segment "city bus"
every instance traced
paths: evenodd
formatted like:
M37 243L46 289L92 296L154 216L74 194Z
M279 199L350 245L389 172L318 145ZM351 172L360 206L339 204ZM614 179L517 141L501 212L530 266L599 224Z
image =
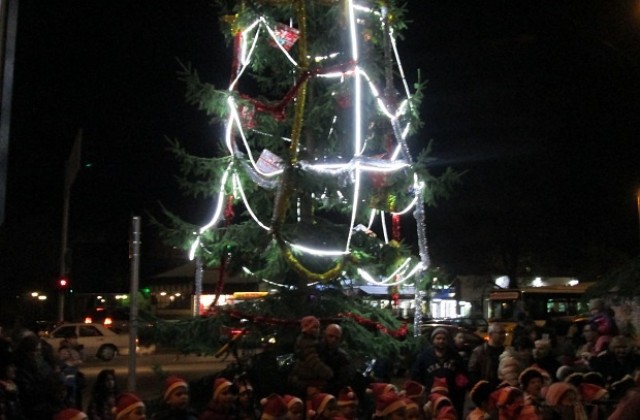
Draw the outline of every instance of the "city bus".
M507 344L511 344L512 332L517 322L519 314L523 313L539 327L544 327L548 320L552 320L556 325L568 327L570 323L588 312L588 303L585 299L584 295L590 284L585 283L572 286L555 286L529 287L518 289L505 289L493 290L489 292L487 304L487 318L489 322L498 322L503 325L507 333Z

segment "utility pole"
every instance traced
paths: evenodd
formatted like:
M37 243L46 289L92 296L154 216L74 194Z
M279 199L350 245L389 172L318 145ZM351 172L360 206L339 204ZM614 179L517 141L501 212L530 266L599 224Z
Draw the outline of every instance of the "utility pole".
M82 129L79 129L76 136L69 158L66 163L63 196L63 209L61 239L60 272L60 279L66 279L68 276L68 268L67 264L68 254L68 232L69 218L70 196L71 188L78 172L80 168L81 160L81 146L83 134ZM60 289L58 299L58 321L64 321L65 289Z
M9 143L14 71L15 61L15 48L17 32L18 0L0 0L0 82L1 109L0 112L0 226L4 221L7 184L8 162Z

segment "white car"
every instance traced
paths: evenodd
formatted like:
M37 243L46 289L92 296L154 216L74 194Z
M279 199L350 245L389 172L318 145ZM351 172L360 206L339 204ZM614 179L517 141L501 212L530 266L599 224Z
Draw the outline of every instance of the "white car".
M78 338L78 344L83 346L83 352L84 356L94 356L106 361L112 360L118 354L125 355L129 354L129 334L118 334L101 324L89 323L63 323L47 333L42 334L42 338L51 345L56 352L59 349L60 343L65 337L72 333L76 334Z

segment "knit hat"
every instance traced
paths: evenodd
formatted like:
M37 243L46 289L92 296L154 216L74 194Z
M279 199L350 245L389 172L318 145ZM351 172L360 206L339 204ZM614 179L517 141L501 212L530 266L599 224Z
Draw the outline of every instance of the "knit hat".
M584 374L584 382L597 385L601 387L605 387L605 382L604 378L601 373L595 371L591 371Z
M383 383L371 383L368 388L366 392L372 394L376 397L385 393L392 392L397 393L397 389L394 384L388 383Z
M301 319L300 324L300 325L302 332L308 332L315 328L319 327L320 324L319 319L313 316L306 316Z
M123 418L136 409L140 407L145 407L144 403L141 400L138 396L132 393L124 393L119 395L116 399L116 405L114 409L115 419L119 419Z
M302 405L304 405L303 401L299 398L295 396L286 394L288 395L283 395L283 399L287 406L288 410L292 410L291 409L294 405L298 403Z
M448 386L446 380L446 378L442 377L434 377L431 389L431 393L437 393L445 395L449 394L448 393Z
M376 404L375 417L384 417L402 408L406 408L406 404L401 396L394 392L387 392L380 395L376 398Z
M287 404L283 398L277 394L273 393L265 398L261 399L260 403L262 407L262 419L267 420L274 420L283 416L287 414L288 410Z
M445 338L449 338L449 333L447 329L443 327L437 327L431 332L430 336L430 340L433 341L436 335L441 334L443 334L447 337Z
M528 386L530 381L535 378L540 378L544 383L544 377L542 373L538 368L534 367L528 367L521 372L519 376L519 382L523 391Z
M544 393L546 403L550 406L557 406L568 391L575 391L574 387L568 383L564 382L555 382L548 387Z
M357 397L355 393L351 387L347 386L347 387L342 388L339 392L337 400L339 406L344 406L352 404L356 404L358 401Z
M79 410L72 408L66 408L54 415L53 420L85 420L89 417L83 412Z
M319 392L315 394L311 397L311 408L308 412L308 418L313 418L317 415L322 414L325 410L330 402L336 398L333 395Z
M167 377L165 381L163 397L164 400L167 400L172 392L177 388L182 387L188 388L187 382L183 379L174 375L170 375L172 376Z
M594 384L586 383L582 383L579 387L579 392L582 398L582 401L586 403L593 403L593 402L608 398L608 391L604 388Z
M485 380L479 380L473 387L469 392L469 397L478 408L483 402L487 402L491 393L491 386L489 382Z
M403 388L405 392L405 396L408 398L418 398L422 397L425 387L421 384L415 381L408 380L404 383Z
M232 384L230 381L225 378L221 377L215 380L213 390L213 399L215 400L220 393L225 389L231 386Z

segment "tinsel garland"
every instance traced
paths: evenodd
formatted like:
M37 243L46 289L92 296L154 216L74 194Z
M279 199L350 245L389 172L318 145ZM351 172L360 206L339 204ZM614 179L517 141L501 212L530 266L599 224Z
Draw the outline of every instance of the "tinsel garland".
M353 320L360 325L372 331L378 331L382 333L401 340L406 338L408 333L408 328L406 323L402 323L400 327L396 329L391 329L385 326L381 323L351 312L342 312L331 318L320 318L321 323L329 323L339 321L341 319L348 318ZM288 319L268 317L260 315L254 315L248 314L232 309L227 309L222 311L230 317L240 320L245 319L257 325L286 326L295 326L299 325L299 319Z

